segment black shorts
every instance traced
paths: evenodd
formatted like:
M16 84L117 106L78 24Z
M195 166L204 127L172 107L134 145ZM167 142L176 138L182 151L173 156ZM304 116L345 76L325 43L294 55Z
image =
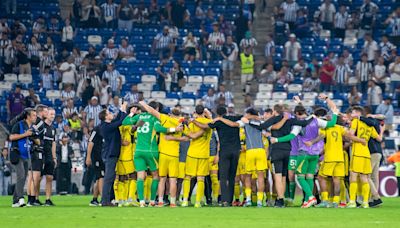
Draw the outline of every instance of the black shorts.
M275 160L271 160L272 166L272 173L275 174L282 174L282 176L287 176L288 172L289 157L285 157L280 159Z
M54 176L55 169L55 165L54 161L46 161L45 160L44 165L42 173L43 176L48 175Z
M105 170L105 166L103 161L93 161L94 167L94 171L95 179L97 180L101 178L104 178Z
M43 159L39 159L35 158L32 157L31 162L31 167L29 167L29 170L42 172L43 168Z

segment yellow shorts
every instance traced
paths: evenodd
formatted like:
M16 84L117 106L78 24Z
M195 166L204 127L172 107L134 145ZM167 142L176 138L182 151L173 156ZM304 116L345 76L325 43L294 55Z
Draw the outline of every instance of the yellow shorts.
M272 170L272 164L271 160L267 160L267 170Z
M159 158L159 176L161 177L165 177L167 176L173 178L177 178L179 173L179 157L170 156L165 154L160 153Z
M215 156L210 156L209 161L209 171L218 171L219 167L218 169L218 163L214 165L213 163L215 158Z
M185 171L186 163L184 162L179 162L179 171L178 178L183 179L184 179L185 175Z
M344 160L345 172L345 176L348 176L349 174L349 157L347 151L344 151Z
M127 161L118 160L116 166L116 175L127 175L132 173L136 170L135 169L134 165L133 160Z
M237 176L246 174L246 154L245 152L241 152L239 157L237 170L236 174Z
M351 158L350 167L350 171L353 172L363 174L371 174L372 172L371 159L369 158L364 157L352 156Z
M344 177L345 175L345 166L344 162L325 162L321 165L320 170L320 174L323 174L320 176L337 177Z
M267 163L267 159L266 154L264 149L251 149L246 151L246 172L251 175L252 171L262 171L266 170L268 166Z
M185 174L192 177L197 176L208 176L209 174L209 158L195 158L187 156Z

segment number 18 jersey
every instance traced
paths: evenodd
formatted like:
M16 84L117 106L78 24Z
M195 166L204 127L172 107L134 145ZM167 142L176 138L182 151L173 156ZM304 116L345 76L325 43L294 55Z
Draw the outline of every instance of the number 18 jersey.
M155 117L148 113L141 113L132 117L128 117L124 120L123 125L134 125L140 120L145 123L140 127L138 127L137 132L136 148L135 153L158 153L157 132L163 132L165 133L167 129L161 126L159 120Z

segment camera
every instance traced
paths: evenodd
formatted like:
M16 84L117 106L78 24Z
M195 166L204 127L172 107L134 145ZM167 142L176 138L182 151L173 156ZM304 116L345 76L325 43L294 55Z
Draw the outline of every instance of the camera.
M5 177L9 177L11 174L10 168L6 165L4 165L3 168L3 172Z

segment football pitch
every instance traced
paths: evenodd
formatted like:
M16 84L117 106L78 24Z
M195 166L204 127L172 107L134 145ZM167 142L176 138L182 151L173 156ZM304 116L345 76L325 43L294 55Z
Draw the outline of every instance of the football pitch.
M86 196L55 196L52 201L58 206L52 207L18 208L11 208L11 197L0 197L0 227L86 227L147 227L151 228L158 227L232 227L252 228L259 227L277 227L286 228L295 227L375 227L400 227L400 198L383 198L384 204L381 208L359 209L324 209L312 208L308 209L294 208L239 208L235 207L229 208L210 207L196 208L191 207L187 208L104 208L87 206L92 197Z

